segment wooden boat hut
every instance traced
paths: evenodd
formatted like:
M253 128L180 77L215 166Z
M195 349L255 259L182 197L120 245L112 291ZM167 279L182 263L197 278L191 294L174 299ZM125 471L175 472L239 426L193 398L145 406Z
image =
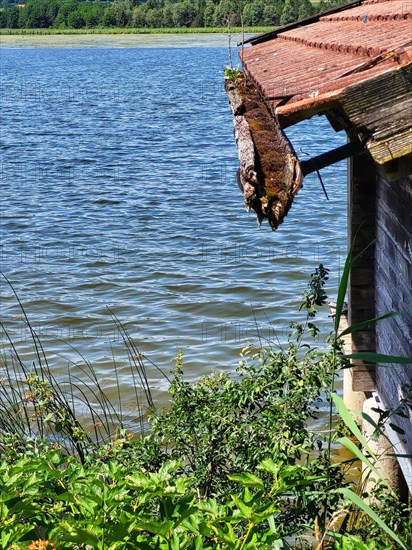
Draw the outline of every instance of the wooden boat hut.
M230 73L226 86L234 116L236 141L238 145L240 164L238 179L244 194L246 206L255 210L260 221L266 218L274 230L282 222L305 175L348 157L348 239L357 252L369 246L368 250L351 270L349 289L349 323L357 323L396 310L402 313L352 335L352 351L372 351L399 356L412 357L412 2L404 0L365 0L350 3L325 13L246 40L239 51L244 74ZM374 395L382 408L395 408L406 395L405 385L412 382L412 364L398 365L355 366L345 381L345 397L359 408L359 402ZM346 131L349 144L311 160L299 160L283 129L315 115L325 115L335 131ZM412 455L412 419L396 417L399 430L389 434L397 452ZM399 460L405 478L412 491L412 459L407 458Z

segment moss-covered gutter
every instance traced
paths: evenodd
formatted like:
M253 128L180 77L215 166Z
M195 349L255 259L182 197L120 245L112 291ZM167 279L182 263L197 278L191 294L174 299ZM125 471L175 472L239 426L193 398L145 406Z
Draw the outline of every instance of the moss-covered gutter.
M266 218L274 231L285 217L292 203L294 197L300 188L303 180L297 157L291 144L275 118L269 111L253 83L245 79L241 72L232 78L227 80L225 86L234 117L235 139L238 147L240 166L238 173L238 184L244 195L246 208L252 209L256 212L259 223Z

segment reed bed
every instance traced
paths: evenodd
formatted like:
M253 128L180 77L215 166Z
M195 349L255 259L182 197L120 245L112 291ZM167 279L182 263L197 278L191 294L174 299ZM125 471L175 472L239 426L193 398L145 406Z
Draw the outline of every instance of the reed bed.
M123 430L125 421L120 384L120 370L125 375L125 367L119 367L114 358L111 377L116 389L116 406L106 394L103 384L91 362L69 344L66 344L78 355L79 361L70 361L66 374L55 375L45 349L39 336L31 324L24 307L9 282L20 308L31 339L32 351L29 359L20 352L18 345L14 343L6 325L0 323L6 343L0 353L0 452L4 452L13 440L17 446L32 438L38 438L58 443L68 454L77 455L82 463L89 453L113 438L119 431ZM146 358L142 355L125 327L114 314L110 311L114 323L127 351L128 365L127 372L134 390L134 422L137 432L143 435L147 429L147 416L154 412L155 408L146 370Z
M17 29L10 29L6 28L0 29L0 35L62 35L107 34L213 34L226 34L231 33L235 34L240 33L255 34L268 31L273 27L265 27L244 27L243 32L241 27L234 27L229 29L225 27L181 28L122 28L114 27L106 28L58 29L51 28Z

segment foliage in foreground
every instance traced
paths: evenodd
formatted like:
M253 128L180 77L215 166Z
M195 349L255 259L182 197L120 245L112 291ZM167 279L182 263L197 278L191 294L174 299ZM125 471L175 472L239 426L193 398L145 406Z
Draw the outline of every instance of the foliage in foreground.
M310 418L316 416L321 393L333 398L348 429L356 440L364 444L365 456L358 450L359 457L375 476L374 457L343 404L331 390L336 370L347 365L340 353L339 333L335 331L328 350L319 350L310 342L319 332L314 320L317 310L326 300L324 285L329 275L321 265L313 275L301 307L304 314L303 323L294 323L288 343L282 348L246 349L236 377L216 372L191 385L184 380L181 357L178 357L170 386L171 404L168 409L153 415L151 434L135 441L121 429L104 443L89 436L71 411L70 402L55 382L44 379L45 361L39 342L33 333L38 363L33 373L23 362L13 347L15 369L21 366L23 378L14 388L11 411L9 395L0 392L2 409L0 416L0 549L14 550L171 549L209 549L310 548L314 547L361 550L407 549L412 541L412 526L408 510L383 483L378 484L378 502L368 505L361 490L347 475L354 461L340 463L331 460L332 431L324 436L308 429ZM345 294L342 290L338 297L338 313ZM340 444L354 445L347 437L341 437ZM99 391L100 399L100 406L106 404ZM14 418L5 422L12 411Z
M304 468L291 468L268 460L262 466L273 478L267 489L260 477L249 474L239 476L239 491L224 503L218 503L215 499L199 500L189 478L176 475L178 464L174 462L165 463L157 473L135 473L132 464L127 468L118 461L82 466L72 458L52 450L34 450L32 454L17 460L11 465L4 462L1 469L2 483L2 522L1 541L5 549L11 541L32 540L41 532L59 548L73 548L73 543L100 549L129 548L155 549L194 548L268 548L271 543L281 539L274 517L278 512L288 488L306 487L310 482ZM22 517L33 518L25 523L19 521ZM18 543L21 548L28 547L23 543Z

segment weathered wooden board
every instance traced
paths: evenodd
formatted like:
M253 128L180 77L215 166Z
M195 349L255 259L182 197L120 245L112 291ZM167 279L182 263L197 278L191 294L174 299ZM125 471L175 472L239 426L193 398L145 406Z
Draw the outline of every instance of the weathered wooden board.
M412 181L402 180L390 184L381 176L378 180L377 205L377 233L376 256L376 297L377 313L382 314L390 310L399 310L403 314L385 323L392 330L393 339L392 350L398 345L397 355L412 353Z
M377 266L385 269L386 274L399 284L399 288L403 288L407 289L407 294L412 294L411 290L412 272L411 258L409 256L410 240L398 241L392 240L385 230L384 222L385 217L381 217L378 223L377 230L376 258Z
M393 365L388 365L385 367L379 367L377 370L377 384L380 396L382 400L385 409L396 408L399 404L401 398L405 396L405 392L402 390L402 386L407 382L408 375L405 369L399 366ZM404 431L403 435L399 435L407 454L412 454L412 413L409 411L409 418L403 418L398 415L391 417L391 422ZM412 372L409 372L409 379L412 375Z
M340 101L350 121L366 135L371 134L367 143L370 152L377 163L384 164L412 153L412 62L394 70L386 72L365 82L349 86L340 97Z
M408 235L399 234L397 240L400 245L404 245L403 240L409 236L412 236L412 175L409 180L405 178L391 184L380 178L379 184L377 192L378 198L378 206L383 215L387 214L382 225L386 226L389 222L391 228L389 232L396 235L400 230L405 231ZM407 256L411 257L408 251Z
M410 320L400 304L395 299L394 295L387 292L382 287L377 296L377 308L382 313L386 313L392 311L401 311L401 314L394 320L390 322L383 320L377 323L376 330L377 351L387 355L392 354L398 356L412 356L412 328L410 324ZM380 278L380 284L384 284L386 279ZM410 370L412 376L412 366Z
M379 177L377 192L377 233L376 256L376 314L380 315L392 310L400 311L401 315L381 321L376 326L376 343L378 352L390 355L412 356L412 178L405 178L390 184L383 177ZM412 378L412 365L381 364L376 370L377 388L386 408L397 408L403 395L402 386L410 382ZM409 418L394 416L391 420L406 433L401 438L408 452L412 454L412 412Z
M404 130L396 132L395 128L390 135L380 135L376 134L373 139L371 139L367 146L375 160L381 164L384 164L390 162L395 159L401 158L412 153L412 128L408 128ZM412 109L408 117L412 118Z
M374 257L375 221L376 171L375 166L370 156L366 151L349 160L349 237L355 256L366 249L351 269L349 288L349 324L362 322L375 317ZM375 377L375 366L355 366L352 370L352 390L365 392L372 391L376 388ZM375 326L352 334L352 351L375 351Z
M239 184L244 195L246 208L255 210L259 223L264 219L268 219L272 229L276 229L283 220L292 204L292 200L302 184L302 176L297 158L292 146L273 115L269 111L253 84L244 80L243 76L239 74L238 78L226 81L226 88L234 117L235 133L235 139L237 143L240 164L239 177Z

